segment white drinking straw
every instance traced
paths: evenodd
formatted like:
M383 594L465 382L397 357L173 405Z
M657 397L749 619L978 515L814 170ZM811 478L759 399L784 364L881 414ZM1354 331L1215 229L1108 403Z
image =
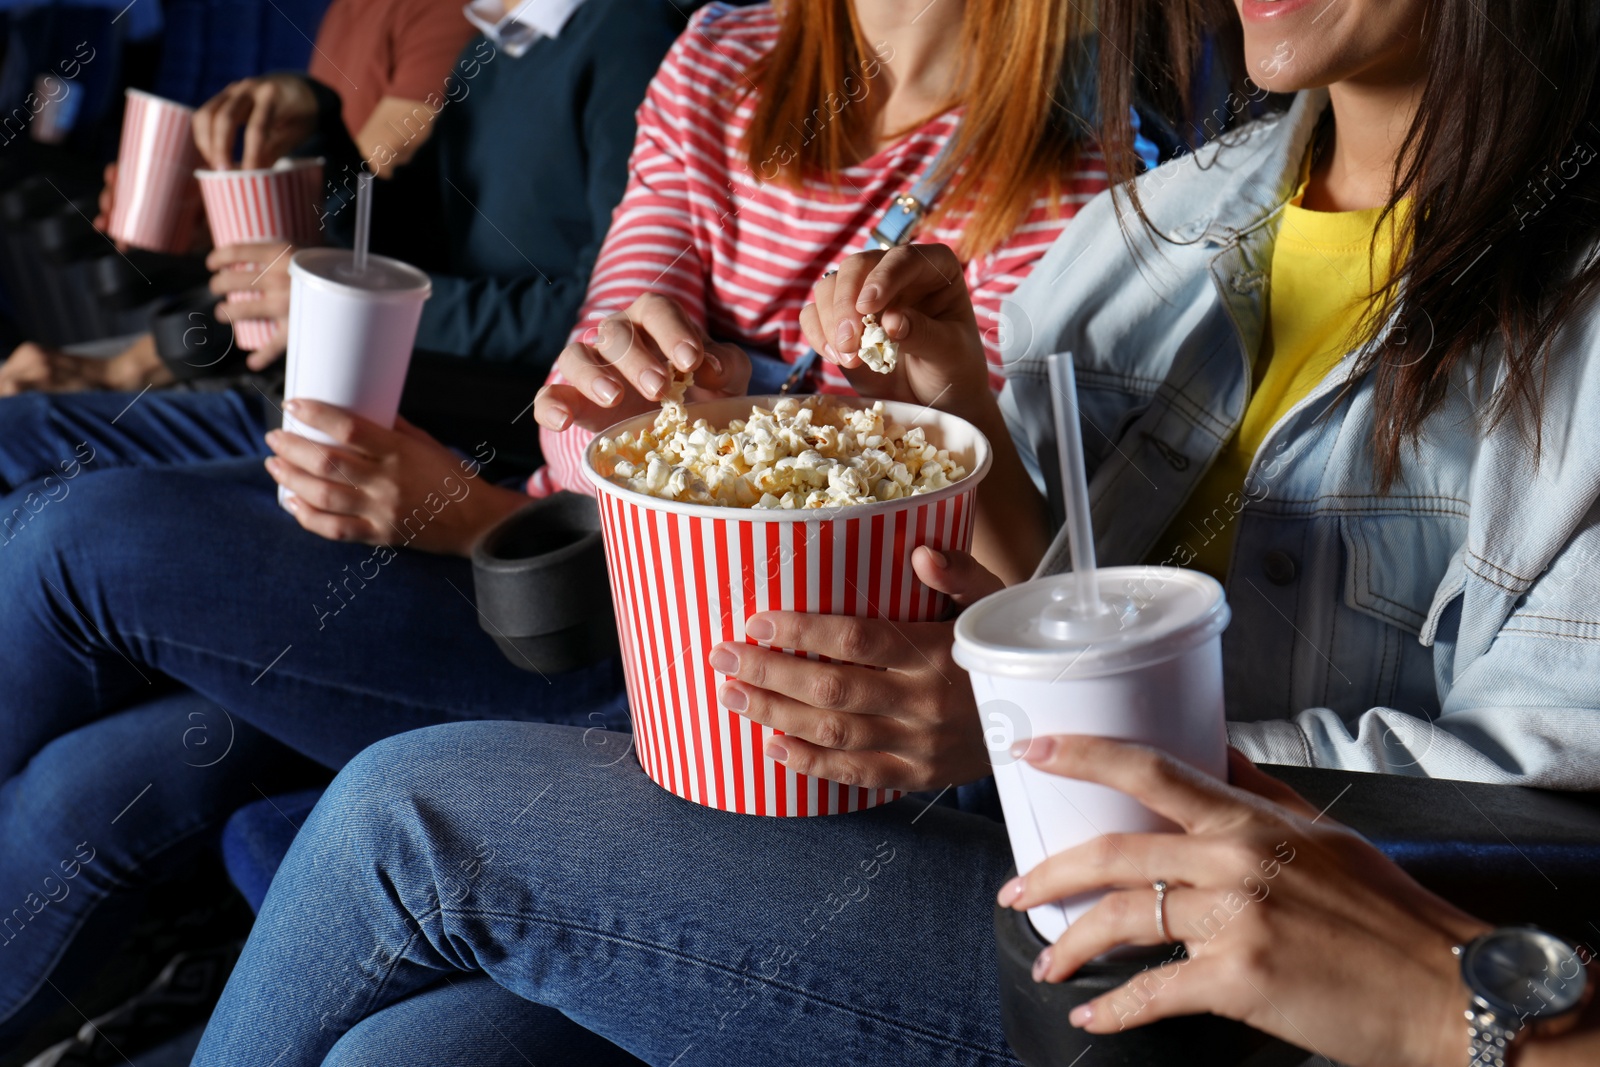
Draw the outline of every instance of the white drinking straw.
M361 276L366 271L370 236L370 229L372 189L373 176L364 170L357 179L356 213L354 246L353 273Z
M1096 556L1089 507L1088 482L1083 455L1080 417L1072 358L1068 352L1049 355L1047 363L1058 455L1060 485L1063 498L1074 581L1074 613L1086 617L1097 616L1109 610L1099 596L1096 576Z

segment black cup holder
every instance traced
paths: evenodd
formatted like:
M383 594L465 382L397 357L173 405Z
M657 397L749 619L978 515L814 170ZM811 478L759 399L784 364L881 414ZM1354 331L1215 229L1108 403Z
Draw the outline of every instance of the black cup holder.
M1234 1021L1210 1015L1176 1017L1110 1034L1088 1034L1071 1026L1067 1019L1072 1008L1117 988L1153 966L1158 967L1149 987L1159 997L1160 964L1172 956L1094 961L1060 984L1038 984L1031 976L1032 963L1047 945L1023 913L997 906L994 911L1002 1023L1010 1046L1027 1067L1288 1067L1304 1063L1309 1053ZM1130 998L1129 1011L1138 1005Z
M247 353L235 347L231 324L217 321L212 312L220 298L205 288L191 290L162 302L151 312L150 327L157 353L173 376L180 381L230 376L244 371Z
M496 525L480 540L473 552L474 582L480 625L515 667L547 674L572 670L616 655L618 642L597 504L593 498L563 491L526 506Z

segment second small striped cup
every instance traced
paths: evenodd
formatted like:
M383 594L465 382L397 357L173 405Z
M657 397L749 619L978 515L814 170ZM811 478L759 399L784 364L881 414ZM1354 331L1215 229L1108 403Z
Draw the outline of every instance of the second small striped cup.
M915 547L968 551L972 541L976 487L990 466L990 446L980 431L960 418L914 405L885 402L886 416L902 426L925 426L930 441L948 450L970 473L944 489L894 501L810 511L755 510L677 503L634 492L603 477L593 465L594 444L585 452L584 474L596 486L638 757L649 778L683 799L726 811L779 816L835 814L874 807L898 798L895 790L854 787L798 774L764 756L765 743L775 732L717 704L717 686L726 679L708 665L709 652L719 641L746 642L745 622L754 612L784 610L916 622L943 619L949 599L919 582L910 561ZM752 404L772 405L779 397L739 397L691 405L689 414L718 426L749 415ZM646 427L656 418L652 413L618 424L608 434ZM861 398L838 397L841 403L866 404Z
M282 160L269 169L225 171L196 170L214 245L220 247L233 244L281 240L302 247L322 245L323 159ZM268 344L277 334L277 323L270 318L239 318L233 324L235 339L241 349L256 350ZM260 298L254 290L230 292L226 301L232 306ZM265 270L270 264L253 264L254 269Z
M193 139L192 126L193 109L136 89L128 89L119 149L117 175L107 233L113 238L130 246L168 254L188 251L199 214L199 199L192 173L200 158Z

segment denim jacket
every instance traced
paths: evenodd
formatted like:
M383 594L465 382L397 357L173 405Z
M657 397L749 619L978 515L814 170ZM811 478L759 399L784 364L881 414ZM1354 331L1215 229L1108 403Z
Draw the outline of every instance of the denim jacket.
M1226 588L1234 619L1224 636L1226 701L1231 742L1257 761L1581 789L1600 788L1600 363L1600 316L1588 308L1563 325L1551 352L1538 437L1510 419L1491 429L1484 415L1502 364L1492 348L1476 370L1462 369L1389 493L1377 489L1371 445L1374 405L1371 376L1357 376L1355 351L1274 427L1259 450L1244 488L1228 505L1238 517ZM1036 480L1053 492L1056 462L1045 359L1069 351L1076 362L1098 555L1102 565L1142 564L1241 420L1266 319L1271 256L1278 224L1328 96L1308 91L1286 113L1257 122L1138 178L1149 216L1171 241L1151 237L1134 216L1123 231L1109 193L1087 204L1018 290L1003 316L1008 383L1001 402ZM1058 537L1040 570L1049 573L1068 567L1064 537Z

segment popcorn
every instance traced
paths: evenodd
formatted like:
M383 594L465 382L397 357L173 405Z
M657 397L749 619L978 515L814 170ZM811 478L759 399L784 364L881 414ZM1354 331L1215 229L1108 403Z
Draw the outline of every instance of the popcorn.
M890 372L895 368L898 354L898 345L890 339L885 330L877 321L875 315L867 314L862 317L863 334L859 354L864 362L875 371L881 374Z
M677 384L651 427L597 439L593 458L598 471L614 483L654 497L688 503L759 509L811 510L900 499L946 487L969 473L947 450L933 446L922 427L903 427L888 420L881 401L868 408L851 407L825 397L781 398L769 408L752 404L749 416L717 429L704 419L689 421Z

